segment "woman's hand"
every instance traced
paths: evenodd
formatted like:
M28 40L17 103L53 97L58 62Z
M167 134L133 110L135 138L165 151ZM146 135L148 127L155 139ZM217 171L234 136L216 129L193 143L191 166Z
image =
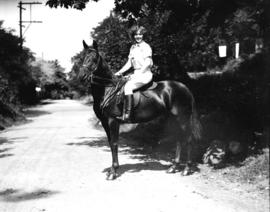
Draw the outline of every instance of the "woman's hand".
M117 72L116 71L115 76L122 76L122 73Z
M115 76L120 79L121 78L123 78L123 74L118 72L117 73L116 71Z

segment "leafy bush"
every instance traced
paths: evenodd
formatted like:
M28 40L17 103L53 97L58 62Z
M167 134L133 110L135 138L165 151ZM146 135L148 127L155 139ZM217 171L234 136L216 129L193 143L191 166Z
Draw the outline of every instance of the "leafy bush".
M246 60L230 61L225 66L222 73L216 74L212 74L210 73L200 77L193 82L192 88L201 116L204 127L204 138L209 141L216 139L221 139L229 141L231 139L236 139L247 144L244 145L253 145L254 139L254 132L262 132L266 124L265 119L267 112L264 105L265 103L265 90L266 82L270 82L266 75L267 71L264 60L265 54L261 53L252 56Z

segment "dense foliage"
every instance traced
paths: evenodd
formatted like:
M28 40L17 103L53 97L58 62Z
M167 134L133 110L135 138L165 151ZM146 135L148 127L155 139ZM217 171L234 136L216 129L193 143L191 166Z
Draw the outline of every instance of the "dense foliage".
M37 86L41 88L41 97L44 98L51 98L56 99L63 98L68 95L69 87L66 74L64 72L64 68L62 68L58 61L59 60L50 61L46 61L41 59L37 59L31 63L31 67L37 83Z
M210 70L218 66L224 65L224 60L219 58L217 49L219 44L226 44L228 47L228 60L234 56L234 46L236 42L240 42L240 52L242 56L255 52L255 44L256 40L264 39L265 47L269 46L269 39L265 39L269 33L269 2L264 0L256 1L233 0L227 1L223 0L215 1L205 0L199 1L183 0L179 1L169 0L142 0L134 1L125 0L121 1L115 1L115 13L112 13L110 17L106 18L92 33L92 37L97 40L100 44L101 49L110 65L113 70L119 69L124 63L131 43L128 34L129 27L133 24L142 24L148 29L147 40L153 49L155 66L154 69L157 79L171 78L186 81L187 77L186 72L197 72ZM48 4L55 6L60 5L64 1L48 1ZM71 6L78 1L69 1Z
M68 75L69 77L69 84L72 91L73 89L74 98L86 95L89 93L89 89L90 87L89 82L87 82L83 80L79 77L79 70L83 62L83 56L84 52L82 51L74 56L72 59L73 65L71 72L70 71Z
M85 8L85 4L90 1L88 0L48 0L46 4L47 5L49 5L51 7L56 7L58 6L68 8L73 8L81 10ZM99 0L92 0L97 2Z
M12 33L14 31L5 29L1 26L3 22L0 22L0 129L8 116L10 118L15 118L17 115L21 105L37 103L40 98L58 98L63 97L65 92L68 90L68 86L64 69L59 65L58 61L45 61L36 59L29 49L20 46L20 39ZM37 93L36 87L39 87L42 89L41 95Z
M33 59L33 56L29 49L24 48L24 49L20 48L20 43L18 37L13 35L11 31L6 30L2 27L2 23L0 23L0 82L1 80L0 86L1 91L0 96L1 102L6 102L15 103L18 101L26 101L25 96L23 91L30 88L33 84L34 80L32 75L29 69L29 61Z

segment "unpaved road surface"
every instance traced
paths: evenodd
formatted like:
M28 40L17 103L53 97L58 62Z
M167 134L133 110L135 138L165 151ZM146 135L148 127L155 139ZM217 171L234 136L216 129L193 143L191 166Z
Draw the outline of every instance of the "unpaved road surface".
M14 126L0 133L0 212L97 212L101 211L120 212L124 211L133 212L143 211L152 212L191 211L215 211L234 212L247 211L266 211L266 206L260 200L252 198L252 194L247 195L237 191L234 187L227 189L215 186L213 182L202 181L199 173L183 178L180 173L172 174L166 174L167 162L155 160L141 160L139 156L129 154L130 146L122 145L119 151L120 167L121 176L114 181L107 181L104 171L111 163L111 156L103 131L94 127L94 114L91 107L84 105L79 102L70 100L61 100L48 102L29 110L29 122L18 126Z

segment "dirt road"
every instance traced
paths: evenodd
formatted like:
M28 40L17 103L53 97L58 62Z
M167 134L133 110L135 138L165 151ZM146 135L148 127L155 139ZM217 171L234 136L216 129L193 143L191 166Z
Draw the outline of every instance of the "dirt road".
M94 115L91 107L86 106L77 101L67 100L46 102L42 105L29 110L30 122L12 127L0 133L0 212L65 212L106 211L116 212L126 211L131 212L145 211L149 212L196 211L222 211L226 212L235 211L264 211L265 207L261 206L260 202L233 190L215 187L211 182L202 181L198 173L192 176L182 177L180 173L172 174L165 174L167 162L154 160L145 161L134 155L128 154L129 146L121 146L119 156L122 175L114 181L106 181L104 171L111 163L111 156L103 131L94 127Z

